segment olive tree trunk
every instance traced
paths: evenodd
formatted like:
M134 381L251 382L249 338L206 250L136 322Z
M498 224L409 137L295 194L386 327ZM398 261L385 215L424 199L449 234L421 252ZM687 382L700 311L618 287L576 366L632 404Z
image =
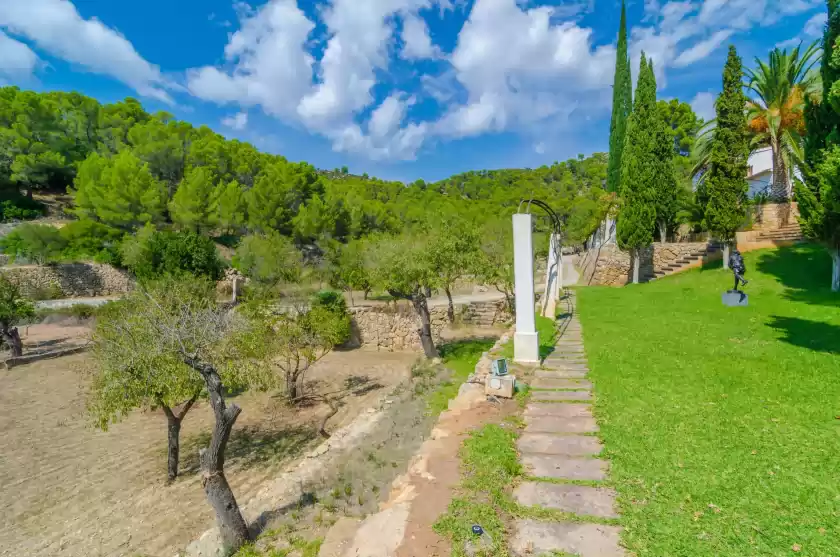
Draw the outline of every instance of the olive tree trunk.
M9 347L12 358L22 356L23 352L22 342L17 327L12 327L5 324L0 332L0 334Z
M158 403L162 408L167 419L168 443L168 451L167 466L168 480L171 482L177 478L179 466L179 462L180 444L179 439L182 421L197 399L199 394L197 392L191 399L182 405L180 409L176 408L174 411L168 406L159 401Z
M444 290L448 300L448 308L447 313L448 319L450 323L455 323L455 314L454 305L451 292L449 286L445 286Z
M664 244L665 243L667 242L667 224L665 221L661 221L658 223L658 227L660 235L660 242Z
M418 332L424 353L427 358L434 358L439 356L433 340L430 317L427 300L422 289L418 289L411 298L412 303L416 312L420 319L420 326Z
M223 396L223 384L215 367L195 358L186 358L185 363L200 373L205 382L215 420L209 447L201 449L199 455L203 486L208 500L215 512L225 555L231 554L250 540L249 532L234 495L227 481L224 473L225 451L233 426L242 410L235 404L226 405Z
M723 241L723 269L728 271L729 267L730 245L730 241Z
M832 277L831 288L834 293L840 291L840 248L835 247L835 248L831 250L832 264Z

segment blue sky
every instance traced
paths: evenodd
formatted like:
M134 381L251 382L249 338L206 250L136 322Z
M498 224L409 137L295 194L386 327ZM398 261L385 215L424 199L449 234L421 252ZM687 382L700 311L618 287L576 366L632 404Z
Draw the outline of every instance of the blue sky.
M227 0L0 0L0 82L38 90L76 90L107 103L134 95L151 111L166 110L196 125L205 124L228 137L252 142L261 149L328 169L347 165L351 172L401 180L435 180L466 170L509 167L534 167L607 148L619 0L253 0L247 3ZM734 43L748 65L777 45L785 46L812 41L821 35L826 9L824 0L637 0L627 2L634 70L642 50L654 59L660 98L678 98L691 103L702 116L710 114L728 44Z

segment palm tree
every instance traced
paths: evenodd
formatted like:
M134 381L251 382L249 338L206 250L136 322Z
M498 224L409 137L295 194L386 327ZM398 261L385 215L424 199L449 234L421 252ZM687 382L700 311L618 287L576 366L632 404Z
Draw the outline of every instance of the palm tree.
M789 201L791 197L794 169L803 163L802 141L805 131L804 111L806 98L817 99L821 96L821 82L819 73L812 68L818 61L819 45L814 43L801 52L799 45L789 52L777 48L770 52L768 64L756 58L757 68L753 70L747 69L745 73L748 80L745 87L755 96L747 105L747 123L752 136L751 145L753 149L770 147L772 152L773 175L771 187L771 196L778 201Z

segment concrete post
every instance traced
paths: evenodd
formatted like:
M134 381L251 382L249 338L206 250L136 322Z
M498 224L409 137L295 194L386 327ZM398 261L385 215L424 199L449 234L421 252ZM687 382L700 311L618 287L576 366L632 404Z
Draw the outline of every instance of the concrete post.
M516 313L516 328L514 336L514 361L525 363L539 363L539 345L535 322L534 276L533 269L532 216L528 214L513 214L513 221L515 309Z
M563 286L563 276L561 247L559 235L551 233L549 250L546 271L546 278L544 294L542 302L542 315L553 319L556 311L556 304Z

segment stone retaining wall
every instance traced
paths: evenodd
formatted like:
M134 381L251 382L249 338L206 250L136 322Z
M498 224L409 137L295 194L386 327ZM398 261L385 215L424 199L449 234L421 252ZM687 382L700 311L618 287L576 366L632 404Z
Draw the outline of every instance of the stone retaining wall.
M68 263L42 266L28 266L4 267L0 269L9 279L19 285L25 296L42 299L49 298L67 298L105 296L124 294L132 289L134 283L127 273L109 265L93 263Z
M797 224L799 215L798 205L795 201L788 204L766 203L755 208L754 224L753 229L763 231L771 231L778 230L786 226Z
M594 285L622 286L632 281L632 270L630 254L621 250L615 245L607 245L588 251L582 259L583 273L583 284ZM706 243L656 243L642 251L640 270L640 277L650 276L672 263L706 247Z
M353 333L349 346L364 346L386 351L422 351L417 331L419 327L419 320L410 304L403 302L394 305L361 307L351 308ZM488 302L475 302L468 304L455 304L456 321L463 324L484 327L509 324L512 318L503 300ZM441 333L448 324L447 307L431 307L430 312L433 339L437 344L441 339Z

